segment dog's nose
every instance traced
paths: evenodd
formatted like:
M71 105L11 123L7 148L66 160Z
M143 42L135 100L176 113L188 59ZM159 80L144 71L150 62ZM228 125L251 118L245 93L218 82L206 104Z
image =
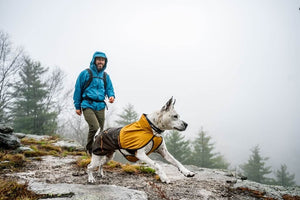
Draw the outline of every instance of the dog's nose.
M188 124L187 123L183 121L184 127L187 128Z

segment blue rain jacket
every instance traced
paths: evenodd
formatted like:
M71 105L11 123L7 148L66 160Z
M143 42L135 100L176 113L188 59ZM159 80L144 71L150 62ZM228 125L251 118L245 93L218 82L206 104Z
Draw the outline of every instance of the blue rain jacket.
M90 68L93 74L93 78L92 81L89 86L85 89L83 93L82 92L83 89L85 85L89 79L89 74L87 70L82 71L77 79L75 86L75 89L73 97L75 109L78 110L86 108L90 108L94 110L101 110L105 108L105 103L103 102L96 102L99 101L104 101L106 96L111 97L111 96L115 97L113 86L110 78L108 73L106 77L107 87L105 91L104 85L103 74L106 68L107 64L107 58L105 54L101 52L95 52L92 59L90 63ZM96 56L97 57L104 57L106 61L105 60L105 64L99 73L95 64L94 64ZM96 100L94 101L84 100L82 99L86 97L88 97L91 99Z

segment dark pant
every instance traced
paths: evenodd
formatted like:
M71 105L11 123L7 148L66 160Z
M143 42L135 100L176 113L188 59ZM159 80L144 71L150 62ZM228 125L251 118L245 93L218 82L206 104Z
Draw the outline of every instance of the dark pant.
M83 110L83 115L89 126L88 138L87 141L86 150L89 151L90 154L92 150L93 139L95 134L100 127L101 131L103 130L105 118L105 110L103 109L99 111L96 111L89 108L87 108Z

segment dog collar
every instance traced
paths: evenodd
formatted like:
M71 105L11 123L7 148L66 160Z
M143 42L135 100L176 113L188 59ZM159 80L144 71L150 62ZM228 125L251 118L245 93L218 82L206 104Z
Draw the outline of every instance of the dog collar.
M157 127L148 119L147 114L144 114L144 115L146 118L149 124L154 131L160 134L161 134L165 131L163 130L162 130Z

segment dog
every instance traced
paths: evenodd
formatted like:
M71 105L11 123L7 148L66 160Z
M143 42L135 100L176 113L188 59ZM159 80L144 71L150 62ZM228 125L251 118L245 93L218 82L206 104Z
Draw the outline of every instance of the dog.
M87 168L88 178L88 183L93 183L97 180L93 177L93 173L99 166L99 176L104 177L103 169L103 165L112 159L115 153L115 150L119 150L129 161L135 161L140 160L155 169L156 174L158 174L162 182L167 183L171 183L160 165L148 157L150 153L155 152L159 153L162 157L172 164L177 167L182 174L187 177L192 177L196 174L188 170L168 152L167 148L162 136L162 132L166 130L173 130L182 131L186 130L188 124L180 119L180 117L174 109L175 100L171 97L161 110L147 115L143 114L140 120L124 127L108 129L105 131L100 132L100 130L95 134L91 161Z

